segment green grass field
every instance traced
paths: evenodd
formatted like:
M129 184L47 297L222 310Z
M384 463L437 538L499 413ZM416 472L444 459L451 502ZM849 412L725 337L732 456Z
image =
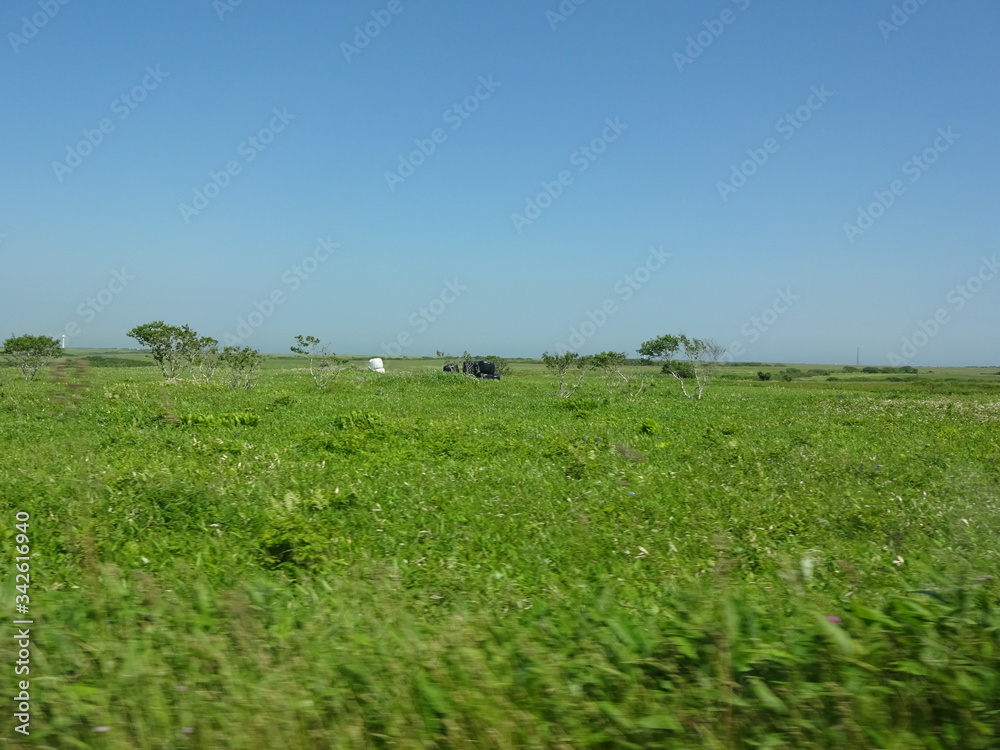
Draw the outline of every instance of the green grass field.
M30 514L31 737L24 740L4 711L3 746L65 748L860 748L997 748L1000 743L1000 382L996 369L939 369L896 380L819 365L735 365L724 367L701 401L684 399L674 380L646 366L648 387L633 399L592 376L571 399L555 398L553 381L538 361L513 361L514 374L496 383L445 374L438 359L386 359L387 375L351 370L319 390L294 356L270 357L252 391L188 381L166 383L138 352L67 351L93 365L55 381L48 373L27 384L13 368L0 368L0 505L4 611L15 615L16 513ZM2 694L16 695L12 650L4 647ZM783 382L776 373L789 368L831 371Z

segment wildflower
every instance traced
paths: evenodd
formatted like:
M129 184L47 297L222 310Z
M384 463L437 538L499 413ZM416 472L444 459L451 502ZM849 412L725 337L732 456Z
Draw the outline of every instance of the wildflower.
M832 623L836 625L841 625L841 618L834 615L830 615L826 617L827 621Z
M96 726L98 727L93 727L93 731L98 732L104 732L109 731L110 727L108 726Z

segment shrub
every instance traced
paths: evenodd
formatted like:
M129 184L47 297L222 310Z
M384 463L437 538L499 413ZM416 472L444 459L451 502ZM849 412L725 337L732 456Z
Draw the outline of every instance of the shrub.
M758 371L757 374L759 381L770 381L772 376L770 372Z
M254 384L254 377L264 358L258 350L247 347L240 348L233 346L227 346L219 356L219 361L226 367L229 377L229 383L232 388L250 389Z
M682 379L694 379L696 376L695 368L692 363L685 361L676 361L669 363L665 363L660 370L665 374L673 374Z
M12 335L3 344L3 353L10 356L16 366L20 369L25 380L30 381L34 379L40 369L52 360L59 356L60 350L60 343L52 337L41 335L37 336L25 335L16 337Z
M231 413L207 414L193 413L162 416L166 421L181 425L192 426L257 426L260 417L250 412L236 412Z
M639 432L643 434L655 434L661 432L661 426L655 419L649 418L645 418L640 422Z

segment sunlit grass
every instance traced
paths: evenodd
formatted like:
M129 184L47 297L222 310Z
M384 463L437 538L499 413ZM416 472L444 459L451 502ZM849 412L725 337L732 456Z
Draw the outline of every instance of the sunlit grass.
M188 382L164 384L155 369L93 367L85 377L82 399L57 399L67 383L0 381L0 508L31 513L33 610L37 615L32 672L35 701L32 738L50 747L817 747L995 747L1000 729L1000 611L996 573L1000 566L1000 394L990 382L715 381L701 403L681 398L672 381L647 368L652 385L632 400L593 380L570 400L554 398L552 381L528 367L497 383L444 374L433 361L387 376L351 371L320 391L303 371L271 369L251 392ZM0 530L5 559L12 559L13 521Z

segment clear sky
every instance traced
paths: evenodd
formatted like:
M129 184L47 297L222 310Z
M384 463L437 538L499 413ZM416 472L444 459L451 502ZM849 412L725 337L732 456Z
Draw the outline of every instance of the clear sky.
M462 353L532 356L566 347L586 354L611 349L632 353L643 340L668 332L716 339L738 360L853 364L859 346L863 364L1000 365L1000 273L997 229L1000 144L1000 6L994 0L806 3L781 0L504 2L192 0L178 4L142 0L8 0L0 11L0 176L0 332L64 335L72 347L135 346L124 333L136 324L161 320L268 352L286 352L296 334L316 335L339 353L368 355Z

